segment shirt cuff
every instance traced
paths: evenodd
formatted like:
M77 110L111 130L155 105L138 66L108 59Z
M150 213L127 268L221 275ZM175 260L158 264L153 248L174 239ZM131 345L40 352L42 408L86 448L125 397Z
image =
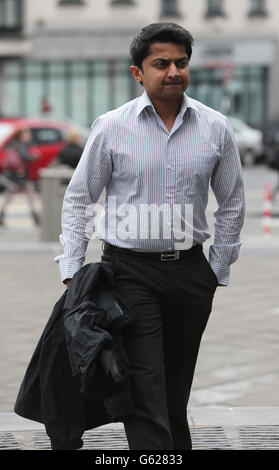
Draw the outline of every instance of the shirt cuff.
M210 265L216 276L218 281L218 285L221 286L227 286L229 282L230 274L230 266L228 265L224 265L220 263L214 261L210 261Z
M60 275L62 283L65 279L72 279L75 273L81 268L83 264L82 261L75 259L69 259L63 258L63 255L62 255L55 257L54 261L59 264Z

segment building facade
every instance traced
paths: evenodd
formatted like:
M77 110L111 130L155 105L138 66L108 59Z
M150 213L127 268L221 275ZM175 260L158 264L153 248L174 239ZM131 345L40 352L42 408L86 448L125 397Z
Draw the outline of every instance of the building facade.
M192 59L190 63L191 77L189 95L220 111L235 115L254 127L261 127L265 122L279 117L279 93L277 85L279 78L279 0L177 0L0 0L0 114L7 116L34 116L44 112L59 118L68 118L88 127L97 116L137 96L143 90L133 80L129 71L129 45L135 33L146 24L161 21L177 22L191 31L195 39Z

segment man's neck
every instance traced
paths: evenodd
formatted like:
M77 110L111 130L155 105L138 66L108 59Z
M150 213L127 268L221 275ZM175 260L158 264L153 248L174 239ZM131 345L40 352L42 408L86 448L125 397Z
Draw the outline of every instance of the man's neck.
M150 99L157 113L160 117L168 129L170 131L173 126L177 116L179 113L181 108L182 100L182 96L177 99L178 100L172 101L162 101L151 98Z

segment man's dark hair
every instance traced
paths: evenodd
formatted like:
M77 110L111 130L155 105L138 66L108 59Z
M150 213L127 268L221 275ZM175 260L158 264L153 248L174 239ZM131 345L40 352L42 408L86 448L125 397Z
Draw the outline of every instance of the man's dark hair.
M130 46L130 52L133 64L141 68L143 60L150 54L150 48L151 44L157 41L162 42L169 42L181 45L184 45L188 58L190 59L192 52L193 37L189 32L182 27L174 23L166 23L153 23L141 29L134 38Z

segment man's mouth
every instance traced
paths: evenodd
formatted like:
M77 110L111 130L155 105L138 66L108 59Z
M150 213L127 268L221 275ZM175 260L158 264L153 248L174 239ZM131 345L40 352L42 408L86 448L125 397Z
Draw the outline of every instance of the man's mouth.
M169 82L171 83L167 83L163 84L166 86L173 85L180 85L183 83L181 82Z

